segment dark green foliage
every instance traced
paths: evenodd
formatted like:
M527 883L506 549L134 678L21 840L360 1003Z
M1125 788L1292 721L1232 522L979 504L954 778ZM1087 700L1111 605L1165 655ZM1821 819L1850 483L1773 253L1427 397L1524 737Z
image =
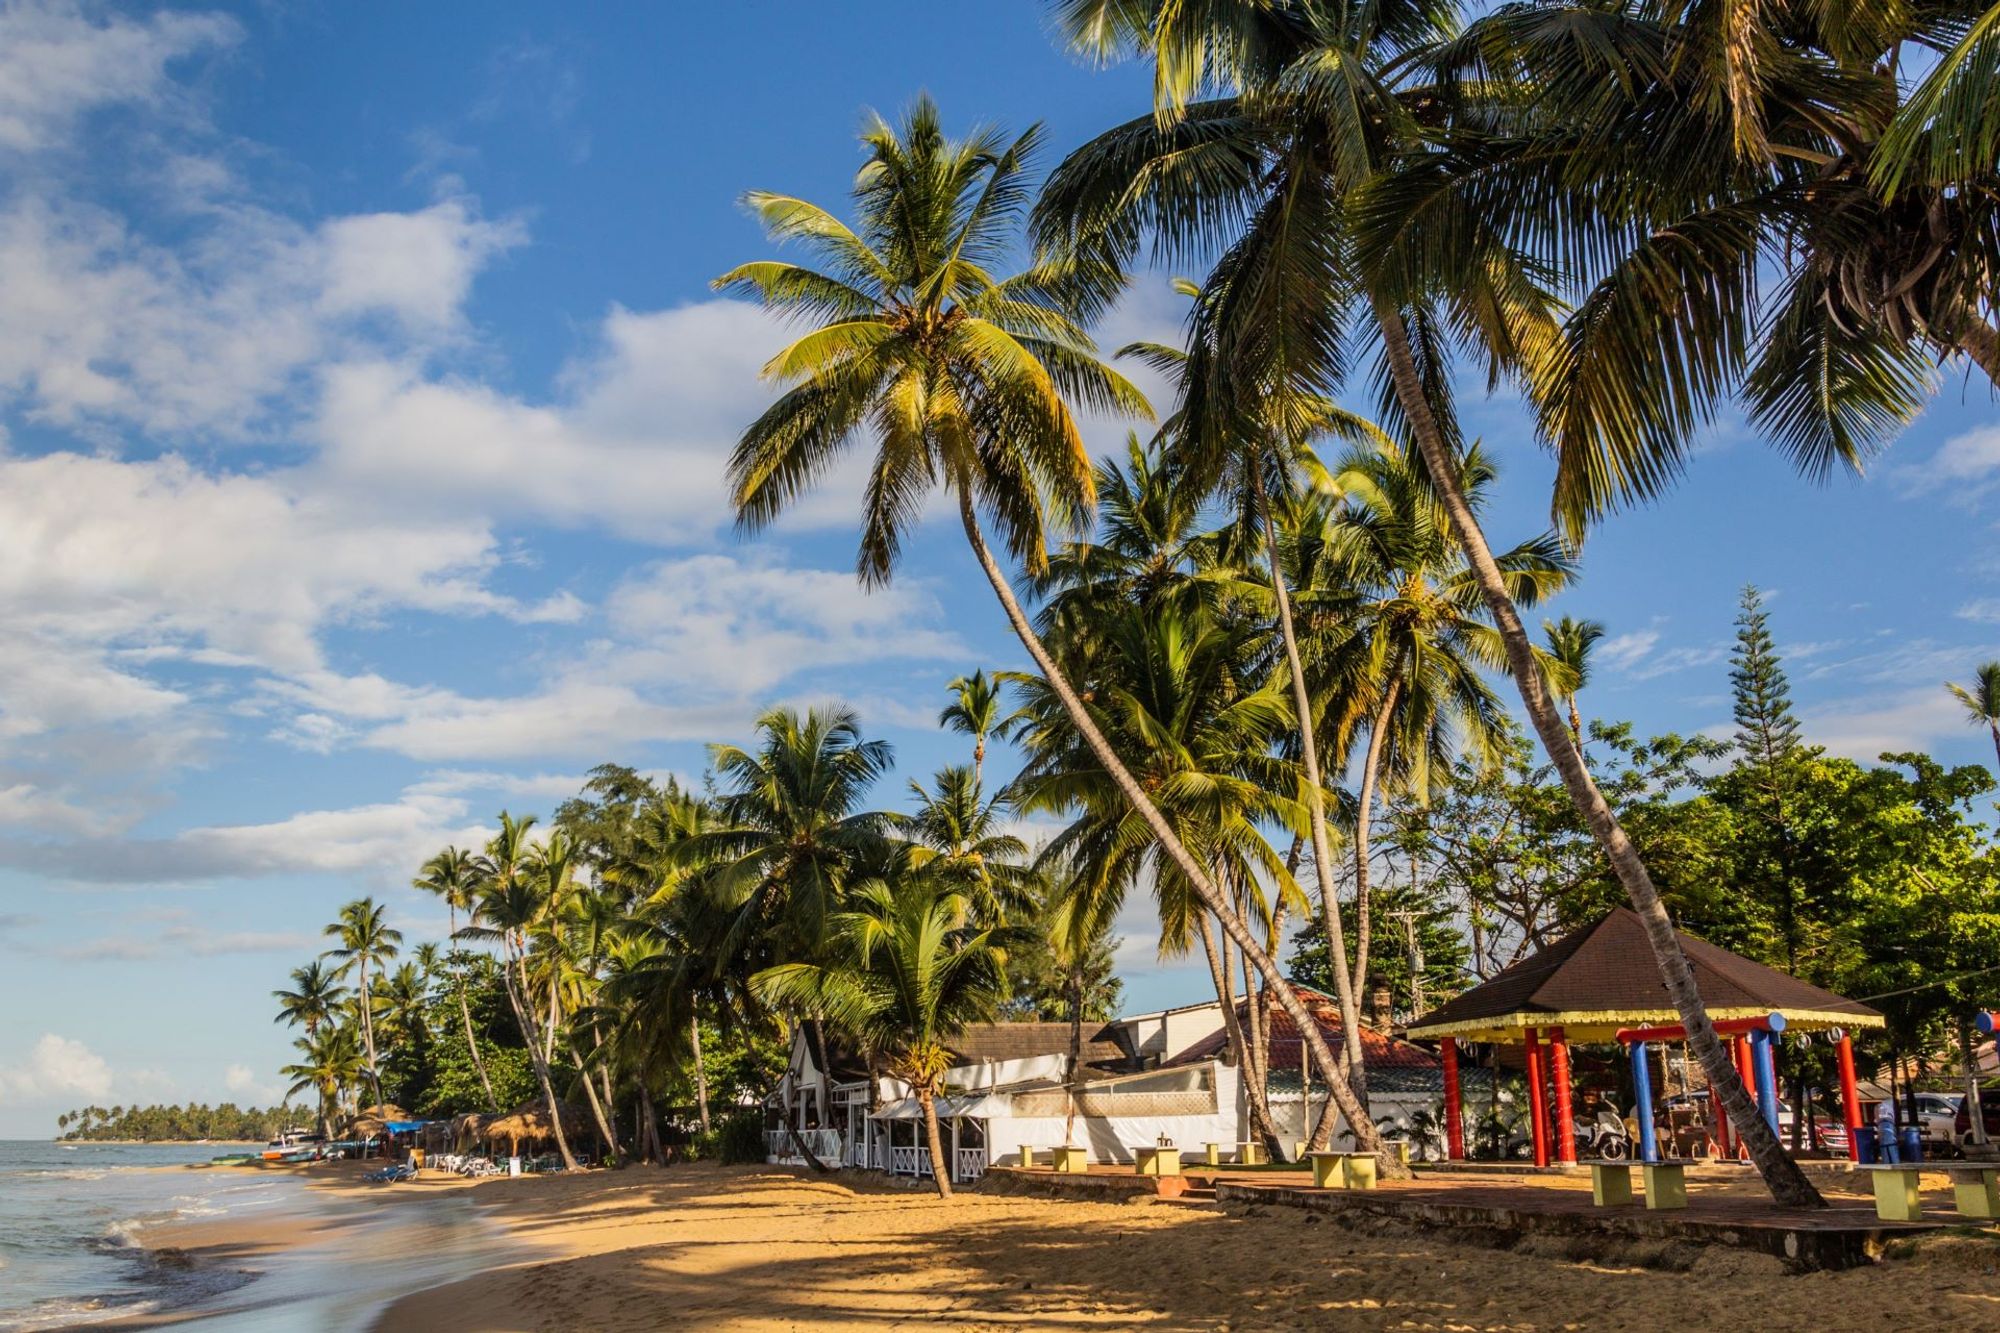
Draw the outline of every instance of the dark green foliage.
M715 1134L716 1140L715 1152L723 1165L762 1163L765 1159L766 1149L763 1112L758 1109L735 1109L722 1119Z
M1734 702L1733 715L1737 727L1736 742L1746 763L1760 769L1775 769L1795 757L1799 747L1799 726L1791 708L1789 683L1773 641L1759 591L1748 585L1742 592L1730 677Z
M62 1139L91 1141L122 1140L173 1142L215 1140L267 1141L283 1130L310 1121L311 1112L286 1105L267 1109L241 1108L230 1102L212 1106L190 1102L186 1106L163 1105L102 1108L93 1105L61 1115L57 1120Z
M1070 1021L1066 969L1059 964L1044 931L1025 932L1009 951L1007 968L1011 989L1010 997L1001 1009L1001 1017L1008 1021ZM1123 998L1123 983L1115 974L1114 956L1119 940L1099 938L1091 944L1084 958L1082 972L1082 1017L1085 1022L1104 1022L1119 1013Z
M1396 1013L1404 1018L1434 1008L1466 987L1471 951L1450 903L1425 886L1413 887L1406 881L1378 885L1371 894L1376 936L1370 957L1370 980L1388 983ZM1335 985L1323 922L1316 914L1294 938L1287 974L1295 981L1331 995ZM1351 899L1340 903L1350 971L1359 918ZM1421 972L1413 965L1421 957Z

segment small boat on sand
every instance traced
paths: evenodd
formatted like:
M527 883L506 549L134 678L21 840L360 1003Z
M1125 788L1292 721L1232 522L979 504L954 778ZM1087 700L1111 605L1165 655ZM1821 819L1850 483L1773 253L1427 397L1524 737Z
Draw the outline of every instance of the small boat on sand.
M232 1166L253 1164L261 1160L260 1154L245 1152L240 1152L217 1156L211 1159L209 1165L214 1166Z

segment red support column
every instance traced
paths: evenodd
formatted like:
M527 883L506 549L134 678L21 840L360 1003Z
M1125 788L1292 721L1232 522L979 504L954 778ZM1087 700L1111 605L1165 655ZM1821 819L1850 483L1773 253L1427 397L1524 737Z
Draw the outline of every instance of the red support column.
M1531 1131L1535 1164L1539 1167L1549 1166L1549 1145L1542 1063L1542 1052L1537 1029L1530 1028L1525 1031L1525 1060L1529 1091Z
M1549 1049L1553 1073L1554 1093L1554 1112L1551 1132L1555 1141L1556 1157L1565 1164L1576 1163L1568 1045L1566 1035L1561 1028L1551 1029Z
M1744 1086L1746 1095L1754 1106L1757 1101L1757 1086L1752 1054L1748 1042L1744 1037L1739 1036L1732 1039L1732 1048L1738 1074ZM1738 1141L1739 1154L1747 1158L1747 1149Z
M1711 1080L1708 1084L1709 1094L1709 1112L1717 1158L1726 1160L1735 1156L1728 1117L1723 1113L1720 1098Z
M1854 1068L1851 1038L1844 1032L1836 1046L1841 1092L1843 1117L1847 1127L1850 1159L1859 1162L1858 1130L1862 1125L1859 1099Z
M1448 1036L1442 1039L1441 1047L1444 1099L1444 1116L1448 1160L1459 1161L1464 1159L1464 1148L1457 1044L1455 1038Z

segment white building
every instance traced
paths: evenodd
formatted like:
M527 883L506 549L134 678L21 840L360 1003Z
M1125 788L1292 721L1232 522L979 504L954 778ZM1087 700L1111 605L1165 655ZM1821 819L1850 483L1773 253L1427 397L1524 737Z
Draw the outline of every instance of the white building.
M976 1025L950 1043L956 1059L937 1107L942 1140L956 1181L976 1180L990 1164L1017 1164L1022 1146L1044 1149L1063 1143L1085 1145L1093 1162L1131 1162L1134 1148L1168 1142L1196 1154L1209 1142L1231 1146L1248 1138L1249 1115L1239 1073L1231 1061L1219 1002L1211 1001L1113 1020L1085 1033L1083 1081L1074 1098L1062 1079L1071 1030L1062 1022ZM823 1162L925 1178L933 1171L919 1107L904 1083L884 1076L872 1081L862 1063L834 1049L824 1082L811 1043L802 1032L794 1040L788 1072L767 1106L767 1146L772 1161L800 1161L799 1141ZM1364 1053L1371 1075L1371 1111L1408 1125L1413 1112L1435 1106L1442 1094L1437 1059L1429 1051L1364 1028ZM1296 1028L1274 1006L1270 1028L1270 1098L1281 1136L1301 1137L1325 1103L1323 1087L1307 1089L1298 1071L1301 1047ZM1337 1012L1327 996L1299 987L1331 1046L1341 1042Z

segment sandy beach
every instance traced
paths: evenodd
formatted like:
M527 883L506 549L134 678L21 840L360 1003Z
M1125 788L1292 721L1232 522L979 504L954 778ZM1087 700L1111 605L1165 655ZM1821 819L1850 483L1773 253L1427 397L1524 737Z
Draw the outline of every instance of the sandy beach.
M1553 1242L1524 1242L1502 1250L1445 1234L1355 1229L1291 1209L1082 1202L975 1192L944 1202L928 1193L862 1179L823 1179L766 1168L678 1167L472 1184L446 1177L371 1192L384 1208L406 1208L462 1191L544 1258L492 1269L394 1301L374 1326L394 1333L681 1327L763 1330L810 1328L1072 1329L1081 1326L1222 1330L1328 1327L1395 1330L1706 1329L1741 1323L1749 1309L1766 1326L1873 1330L1911 1321L1960 1328L2000 1322L2000 1248L1989 1235L1942 1234L1866 1271L1791 1275L1776 1260L1718 1248L1578 1261ZM264 1231L260 1240L219 1227L176 1228L147 1242L180 1246L195 1260L248 1244L304 1243L309 1237ZM324 1186L348 1194L358 1187L338 1178Z

